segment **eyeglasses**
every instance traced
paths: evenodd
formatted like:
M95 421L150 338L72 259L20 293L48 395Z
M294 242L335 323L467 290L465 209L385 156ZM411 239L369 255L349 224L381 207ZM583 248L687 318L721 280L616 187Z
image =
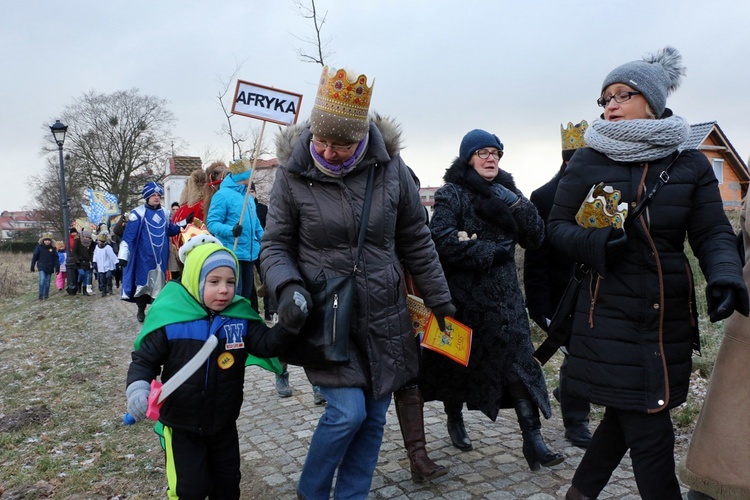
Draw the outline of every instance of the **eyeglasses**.
M601 107L606 107L609 103L613 98L617 104L622 103L627 101L631 99L635 95L639 95L643 93L636 91L621 91L607 97L603 96L597 99L597 104Z
M503 151L499 150L494 151L490 151L486 149L482 149L475 152L475 154L481 159L487 159L490 155L494 157L495 159L499 160L503 155Z
M313 139L311 141L316 148L320 150L325 151L327 148L336 153L341 153L349 151L355 144L354 143L347 145L332 145Z

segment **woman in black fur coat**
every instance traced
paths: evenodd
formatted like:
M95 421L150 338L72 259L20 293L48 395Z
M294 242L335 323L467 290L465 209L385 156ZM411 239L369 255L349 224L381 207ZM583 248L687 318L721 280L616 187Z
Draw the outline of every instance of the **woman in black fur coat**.
M430 227L457 311L455 319L474 329L469 364L465 367L440 354L429 351L423 352L423 372L420 384L425 400L443 400L448 420L448 429L453 445L462 450L473 449L462 420L463 403L471 410L480 410L494 421L500 408L515 407L523 437L523 454L532 470L562 462L565 456L548 450L540 433L539 408L547 419L551 413L545 380L540 366L534 359L529 324L514 259L516 242L524 248L537 248L543 240L544 225L535 207L517 188L510 174L498 168L498 163L503 154L503 145L495 135L476 129L466 134L461 143L459 156L448 169L444 177L446 184L437 191Z

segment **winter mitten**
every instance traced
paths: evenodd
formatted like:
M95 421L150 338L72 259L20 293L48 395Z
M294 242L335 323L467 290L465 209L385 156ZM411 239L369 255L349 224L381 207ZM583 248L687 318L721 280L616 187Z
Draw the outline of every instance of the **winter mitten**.
M232 229L232 235L234 238L238 238L241 234L243 229L243 226L239 224L236 224Z
M438 322L438 326L441 331L445 331L445 316L453 316L456 312L456 308L450 301L432 308L432 312Z
M290 283L282 289L278 305L279 324L285 329L297 333L304 324L309 313L309 306L312 301L310 295L303 287L296 283Z
M150 391L150 384L143 380L139 380L131 383L126 389L127 405L127 411L133 418L136 422L145 418L148 405L148 398Z

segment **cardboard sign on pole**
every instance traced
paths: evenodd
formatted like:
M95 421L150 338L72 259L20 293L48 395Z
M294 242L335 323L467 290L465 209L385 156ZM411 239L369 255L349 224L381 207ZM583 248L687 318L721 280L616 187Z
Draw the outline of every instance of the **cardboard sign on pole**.
M238 79L232 109L232 113L284 125L291 125L296 124L301 104L302 95Z
M268 121L288 126L296 123L301 105L302 95L238 79L232 109L232 113L262 120L263 124L254 152L250 176L248 180L243 205L238 225L242 225L253 176L255 172L259 153L262 143L265 126ZM233 251L237 248L238 236L234 240Z

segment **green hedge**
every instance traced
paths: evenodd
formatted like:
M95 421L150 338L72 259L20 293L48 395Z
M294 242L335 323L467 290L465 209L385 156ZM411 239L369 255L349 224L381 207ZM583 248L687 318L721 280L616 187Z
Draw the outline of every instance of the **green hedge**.
M0 251L16 253L32 253L37 243L33 242L16 242L10 241L0 243Z

